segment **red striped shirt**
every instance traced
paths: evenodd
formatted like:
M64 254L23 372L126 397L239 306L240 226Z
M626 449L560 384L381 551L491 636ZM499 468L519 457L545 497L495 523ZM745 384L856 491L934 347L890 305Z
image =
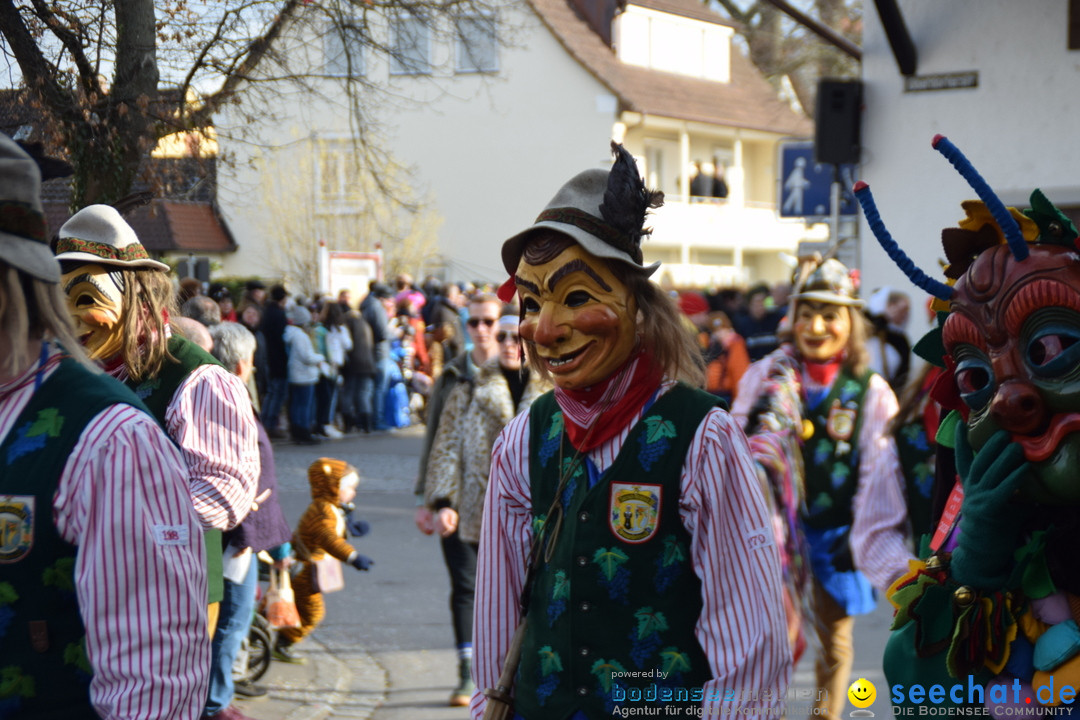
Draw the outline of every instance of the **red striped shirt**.
M210 643L206 625L206 582L202 530L191 504L185 460L151 417L127 405L113 405L95 416L83 431L61 475L53 504L53 520L63 538L79 547L75 571L76 590L87 635L87 652L94 670L89 692L96 711L105 719L186 719L200 717L208 689ZM33 394L33 383L5 396L5 390L18 384L20 377L0 387L0 443L4 439Z
M192 503L205 528L228 530L236 526L249 512L257 490L260 465L258 446L258 433L247 388L239 378L218 365L204 365L198 367L183 380L167 408L165 419L168 433L180 446L189 471Z
M691 561L702 584L703 608L694 632L710 662L713 679L706 684L704 711L719 716L722 706L730 714L743 707L772 708L779 717L793 668L780 589L781 577L769 516L746 439L725 410L712 409L697 429L680 475L680 518L691 536ZM471 704L472 718L481 718L486 700L481 690L495 687L510 640L519 620L518 605L532 533L529 467L529 414L523 413L510 422L497 439L492 452L492 470L486 497L477 575L474 632L476 693ZM641 418L639 412L619 434L587 455L602 473L613 463L634 424ZM723 703L708 700L709 696L723 697L730 688L736 699Z

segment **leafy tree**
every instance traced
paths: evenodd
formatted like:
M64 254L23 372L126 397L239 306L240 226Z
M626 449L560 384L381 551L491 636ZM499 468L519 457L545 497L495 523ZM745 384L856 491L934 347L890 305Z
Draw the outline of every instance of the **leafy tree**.
M385 18L405 12L428 29L432 37L463 32L459 18L493 17L494 10L487 0L150 0L0 0L0 37L12 77L20 79L48 121L53 147L61 149L75 168L72 203L78 207L94 202L111 202L128 194L142 161L161 138L177 132L208 133L216 115L242 93L264 93L260 107L273 107L273 98L301 92L332 98L346 107L362 159L377 168L387 164L370 138L372 108L385 101L384 91L359 74L361 52L409 60L384 36ZM337 47L336 72L328 72L323 61L323 47Z

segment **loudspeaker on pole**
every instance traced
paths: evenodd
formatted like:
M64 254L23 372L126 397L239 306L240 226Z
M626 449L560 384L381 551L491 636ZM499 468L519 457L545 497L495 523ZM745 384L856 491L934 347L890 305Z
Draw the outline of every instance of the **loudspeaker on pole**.
M855 80L821 79L819 83L816 101L815 124L815 161L819 163L836 164L854 164L859 162L861 137L862 81Z

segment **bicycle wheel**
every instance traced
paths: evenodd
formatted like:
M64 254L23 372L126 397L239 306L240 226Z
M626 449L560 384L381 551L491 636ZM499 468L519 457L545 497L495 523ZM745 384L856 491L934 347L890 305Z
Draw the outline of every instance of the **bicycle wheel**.
M253 683L260 679L270 668L273 642L270 626L262 615L255 613L249 632L244 642L247 652L246 670L241 674L234 672L234 681L245 681Z

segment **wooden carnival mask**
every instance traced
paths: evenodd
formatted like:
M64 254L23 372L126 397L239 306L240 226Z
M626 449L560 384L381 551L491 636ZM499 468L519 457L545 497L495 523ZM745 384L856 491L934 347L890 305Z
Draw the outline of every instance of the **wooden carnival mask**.
M950 264L944 274L956 284L952 287L927 277L900 249L884 227L867 185L859 182L854 189L873 232L885 250L915 284L937 298L934 308L950 312L940 331L940 344L965 410L967 438L976 452L999 430L1004 430L1023 447L1025 458L1032 463L1031 477L1021 490L1025 496L1040 503L1080 503L1080 488L1075 469L1080 466L1080 256L1076 226L1037 189L1031 196L1031 208L1022 213L1005 207L956 147L942 136L935 136L934 147L944 154L978 193L982 202L969 201L962 204L967 216L957 227L942 231L943 246Z
M628 360L636 345L636 304L626 285L613 274L606 264L588 253L579 244L571 243L552 258L538 264L529 264L527 253L519 263L515 277L523 314L519 334L551 374L555 385L564 389L575 390L587 388L609 377Z
M108 360L120 353L123 343L123 274L118 269L96 264L87 264L78 266L62 274L61 285L66 297L68 309L75 327L75 334L91 358L97 360Z

